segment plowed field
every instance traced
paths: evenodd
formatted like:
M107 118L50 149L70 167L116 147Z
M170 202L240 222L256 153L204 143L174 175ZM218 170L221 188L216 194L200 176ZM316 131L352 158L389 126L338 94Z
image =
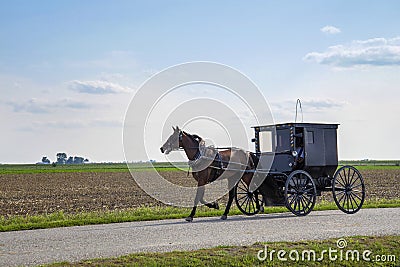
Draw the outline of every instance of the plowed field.
M164 205L149 196L137 186L129 172L71 172L69 173L49 173L27 174L6 174L0 175L0 216L21 215L29 214L29 215L49 213L60 211L68 213L74 213L84 211L119 210L145 205ZM393 170L367 170L361 171L366 183L367 199L383 198L388 199L400 198L400 169ZM187 177L187 172L177 171L164 171L163 176L167 179L177 184L192 186L196 183L192 177ZM330 199L329 194L326 199Z

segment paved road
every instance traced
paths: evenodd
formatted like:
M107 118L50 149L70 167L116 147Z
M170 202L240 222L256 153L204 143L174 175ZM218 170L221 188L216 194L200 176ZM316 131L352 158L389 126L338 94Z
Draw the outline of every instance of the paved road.
M347 215L339 211L331 211L313 212L305 217L296 217L289 213L280 214L260 215L250 217L240 216L230 216L227 221L222 221L218 218L195 218L194 223L188 223L181 219L175 220L150 221L114 224L61 228L12 232L0 233L0 266L9 266L32 265L64 261L78 261L82 259L117 256L136 252L153 251L190 250L221 245L248 245L260 241L288 241L318 239L322 239L355 235L400 235L400 208L388 208L386 209L364 209L353 215Z

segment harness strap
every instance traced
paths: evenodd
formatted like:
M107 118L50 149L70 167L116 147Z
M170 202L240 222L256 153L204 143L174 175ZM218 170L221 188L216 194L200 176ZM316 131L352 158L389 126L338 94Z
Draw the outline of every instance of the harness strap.
M196 162L200 159L201 155L200 149L199 151L198 149L193 160L189 160L188 165L188 169L187 176L189 176L190 170L191 167L196 164Z
M211 171L208 183L210 183L216 180L223 172L223 163L222 158L219 152L217 152L214 160L210 166L211 167Z
M199 148L196 153L193 161L199 160L198 159L201 157L201 153Z

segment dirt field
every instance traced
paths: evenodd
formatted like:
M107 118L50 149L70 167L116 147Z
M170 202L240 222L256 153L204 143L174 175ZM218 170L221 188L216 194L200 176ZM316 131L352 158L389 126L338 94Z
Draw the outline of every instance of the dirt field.
M74 213L84 211L121 210L142 205L163 205L150 197L137 186L129 172L84 172L82 173L50 173L28 174L8 174L0 175L0 216L51 213L57 211L63 211L69 213ZM400 169L394 170L366 170L361 172L365 180L367 195L367 199L383 198L388 199L400 198ZM188 177L186 172L169 171L171 172L163 172L165 178L177 184L186 185L194 185L193 177Z

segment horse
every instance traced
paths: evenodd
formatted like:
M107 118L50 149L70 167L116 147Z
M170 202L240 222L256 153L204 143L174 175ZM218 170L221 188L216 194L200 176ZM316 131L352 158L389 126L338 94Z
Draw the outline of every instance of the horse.
M191 223L195 215L197 206L199 202L210 208L219 209L218 202L207 203L204 199L205 185L211 183L220 177L228 179L229 197L226 207L221 219L226 220L234 197L236 184L241 178L246 184L250 184L253 174L252 172L246 172L246 170L255 170L255 164L251 154L241 149L232 147L222 151L216 149L211 147L206 148L204 140L199 136L195 134L190 134L182 130L177 126L176 128L172 127L174 131L160 149L162 153L168 154L172 151L176 150L183 149L189 161L189 164L192 168L192 175L197 182L197 187L196 196L194 201L194 205L190 214L185 220Z

